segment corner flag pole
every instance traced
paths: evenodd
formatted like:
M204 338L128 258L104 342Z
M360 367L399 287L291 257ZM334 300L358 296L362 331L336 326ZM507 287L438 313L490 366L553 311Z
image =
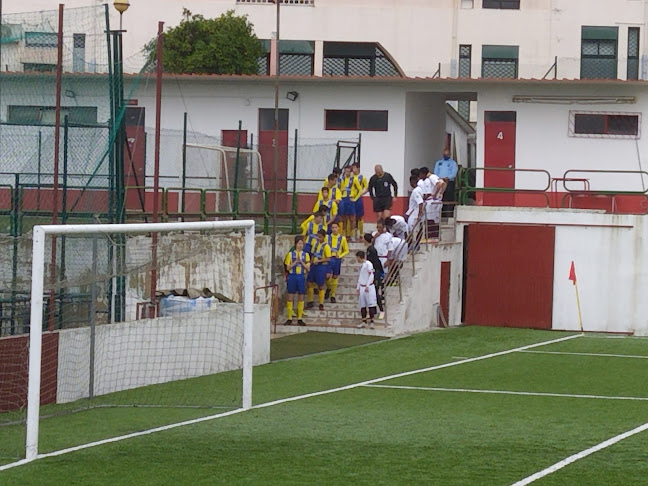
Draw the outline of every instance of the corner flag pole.
M579 323L581 332L584 333L583 327L581 309L577 281L574 262L572 260L569 276L569 280L572 281L575 288L577 306Z

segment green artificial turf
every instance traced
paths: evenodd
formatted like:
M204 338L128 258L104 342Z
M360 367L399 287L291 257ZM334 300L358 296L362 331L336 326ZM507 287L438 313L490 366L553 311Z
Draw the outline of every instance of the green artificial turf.
M382 337L346 334L317 332L307 332L282 337L271 340L271 360L273 361L346 348L381 341L387 339Z
M301 399L38 461L0 473L0 485L57 484L168 485L175 484L390 484L493 485L510 484L580 451L648 421L648 402L511 395L498 395L364 387ZM254 374L254 400L256 404L461 360L565 336L569 334L507 329L463 328L440 331L256 367ZM515 353L387 380L379 384L540 392L646 396L645 382L648 360L586 356ZM156 408L106 408L65 415L41 421L41 451L49 451L206 414L219 410ZM574 464L542 480L537 484L641 484L648 475L644 454L648 440L645 432ZM536 349L547 350L648 355L648 340L604 340L584 337ZM199 397L207 396L203 388L233 387L241 375L232 373L186 381L182 386L158 385L158 396L185 403L193 384ZM137 389L123 394L121 401L135 400ZM0 437L6 437L7 427L2 427Z

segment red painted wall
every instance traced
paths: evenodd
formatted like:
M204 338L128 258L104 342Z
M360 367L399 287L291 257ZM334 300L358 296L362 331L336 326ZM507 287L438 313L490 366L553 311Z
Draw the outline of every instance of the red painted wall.
M27 403L29 346L29 335L14 337L0 338L0 413L26 407ZM41 373L41 405L56 403L58 350L58 333L43 333L43 339Z
M449 321L449 308L450 288L451 266L451 262L441 262L440 275L440 303L441 309L447 324ZM440 322L439 325L443 325Z
M552 323L554 259L555 228L543 226L501 225L470 224L468 228L466 245L467 251L465 298L465 324L474 325L551 329Z

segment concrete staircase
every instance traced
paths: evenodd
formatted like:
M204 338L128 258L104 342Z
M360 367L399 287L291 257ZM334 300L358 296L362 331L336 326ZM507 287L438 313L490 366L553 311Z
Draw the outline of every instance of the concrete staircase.
M304 321L308 326L295 326L297 320L293 320L293 326L282 326L285 319L280 319L280 323L277 327L277 333L313 331L338 332L368 335L391 336L389 328L383 320L375 318L375 329L358 329L357 325L361 323L361 318L356 291L356 287L360 265L357 263L355 255L357 251L367 249L363 243L349 243L349 254L343 259L341 273L339 278L335 305L329 299L325 302L323 311L318 311L317 295L315 295L315 306L310 309L305 309Z

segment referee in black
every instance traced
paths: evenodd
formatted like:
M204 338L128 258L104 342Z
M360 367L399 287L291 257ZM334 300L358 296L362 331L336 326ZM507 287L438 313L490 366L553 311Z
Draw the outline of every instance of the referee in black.
M373 207L374 211L377 215L378 220L387 218L391 215L392 201L392 194L391 187L393 187L393 197L397 197L398 193L398 186L396 182L390 174L385 172L381 165L375 165L375 174L370 178L368 187L370 196L373 202Z

